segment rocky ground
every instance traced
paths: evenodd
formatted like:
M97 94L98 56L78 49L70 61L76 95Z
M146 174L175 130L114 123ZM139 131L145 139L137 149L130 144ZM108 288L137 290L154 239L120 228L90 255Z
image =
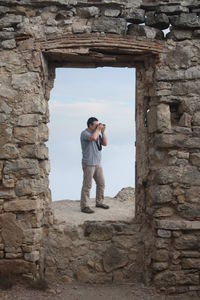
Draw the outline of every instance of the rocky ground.
M85 214L80 211L80 201L64 200L54 201L52 204L53 211L56 218L60 221L65 221L69 225L78 225L83 224L85 220L94 221L108 221L106 220L115 221L130 221L134 218L135 210L135 197L134 190L131 186L122 189L114 198L109 197L105 197L104 202L111 207L108 209L95 208L95 199L91 198L88 204L96 213L90 214Z
M119 285L121 284L113 285L109 284L99 285L90 285L86 284L78 285L72 285L59 283L51 283L50 287L45 291L40 291L31 289L27 286L21 283L19 283L14 285L11 289L7 290L0 290L0 300L11 300L15 299L20 300L42 300L46 299L51 300L103 300L122 300L120 299L129 300L195 300L200 299L193 294L189 295L162 295L157 293L153 288L147 287L141 284L127 284Z

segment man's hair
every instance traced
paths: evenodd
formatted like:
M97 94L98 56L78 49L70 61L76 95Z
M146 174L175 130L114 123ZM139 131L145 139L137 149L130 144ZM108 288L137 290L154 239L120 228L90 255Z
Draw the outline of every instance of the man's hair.
M94 121L98 121L98 119L94 117L90 117L87 121L87 126L89 127L90 124L94 125L93 124Z

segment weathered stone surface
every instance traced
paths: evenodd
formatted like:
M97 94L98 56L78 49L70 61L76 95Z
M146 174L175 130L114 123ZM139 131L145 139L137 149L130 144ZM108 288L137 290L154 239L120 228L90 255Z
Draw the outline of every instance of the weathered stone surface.
M185 258L183 259L182 260L182 265L183 269L200 269L200 259L194 258Z
M192 31L190 30L182 30L182 29L180 30L172 28L169 33L167 33L166 37L167 39L171 39L179 41L190 39L192 38Z
M3 49L12 49L16 48L16 44L15 39L8 39L10 40L5 40L1 42L1 45Z
M198 221L194 221L178 220L174 220L167 219L163 220L156 220L156 227L161 229L172 230L199 230L200 228L200 222Z
M171 186L165 185L158 185L154 186L152 185L149 190L149 193L152 205L153 204L161 204L171 202L173 200L173 196L172 191L170 187Z
M126 21L122 18L115 18L105 17L101 17L97 19L94 19L92 25L92 29L91 27L92 32L96 32L97 31L111 33L124 34L126 31Z
M200 124L200 112L199 111L195 113L193 119L193 125L195 126L199 126Z
M153 12L149 12L145 15L147 15L147 18L145 20L145 24L148 26L156 27L157 28L162 29L160 30L167 29L169 26L169 19L167 15L163 13L156 14Z
M183 113L183 114L180 119L179 121L179 125L182 126L187 127L191 127L191 123L192 119L191 115L190 115L187 113Z
M20 159L7 161L5 164L3 172L5 174L11 174L15 173L22 176L29 174L30 175L38 174L39 172L39 168L38 161L33 159L28 159L24 158L26 159Z
M22 180L18 180L16 184L15 191L17 196L30 195L36 195L41 193L45 191L48 186L48 182L46 180L42 179L20 179Z
M161 272L156 275L155 274L154 281L155 285L160 286L165 286L184 285L188 284L193 285L198 285L199 283L199 276L198 272L182 271L170 271L166 270L166 271Z
M169 105L163 103L156 106L151 107L147 115L148 129L149 132L152 133L156 131L161 132L167 131L171 129L171 118Z
M38 124L38 115L36 114L27 114L23 115L20 115L18 120L18 124L16 125L24 127L29 126L37 126Z
M7 143L11 142L12 134L12 128L6 124L0 124L0 133L1 131L0 140L0 145L2 145L2 146Z
M85 227L84 232L85 236L87 236L90 240L94 241L103 240L108 240L112 238L113 229L111 226L107 225L102 225L97 223L93 223L89 222L90 223L85 223Z
M10 14L6 15L2 18L0 20L0 28L3 28L10 27L17 24L22 22L23 18L22 16L13 14Z
M179 215L186 219L191 220L200 220L200 203L183 203L185 204L178 205L178 209Z
M0 224L2 235L3 241L6 247L18 247L22 245L23 237L24 235L23 230L19 225L16 219L16 215L12 213L6 213L0 216Z
M187 202L196 203L200 202L199 201L200 193L200 187L198 186L192 186L191 188L187 189L186 188L185 195Z
M135 24L129 24L128 26L127 35L138 37L136 36L142 36L146 37L150 39L161 39L161 41L164 37L164 35L162 31L156 28L155 28L148 26L142 26Z
M17 199L18 200L12 200L4 203L4 210L7 211L13 211L11 212L20 211L25 211L36 210L40 208L42 206L40 202L40 199L36 200L32 200L26 199L21 200Z
M170 17L171 24L176 27L183 28L200 28L200 21L196 13L192 13L188 14L184 13L182 13L179 15Z
M142 9L138 9L133 8L126 10L122 13L122 17L123 17L129 22L137 24L144 23L145 19L145 11Z
M0 150L0 159L14 159L19 157L19 151L17 147L13 144L9 143L7 143L3 145Z
M167 262L169 258L169 252L165 249L155 249L155 250L153 254L153 259L158 262Z
M172 148L174 147L183 148L181 147L190 149L194 148L199 149L200 147L200 138L198 137L191 137L187 139L186 139L184 134L175 134L177 135L171 134L166 134L162 133L164 134L156 134L155 139L155 144L157 147L166 148Z
M195 235L190 234L186 234L180 237L175 240L175 247L176 249L191 250L196 250L198 251L199 249L200 237Z
M21 156L25 158L33 158L44 159L48 159L48 147L44 144L35 144L31 145L25 145L21 147Z
M170 238L171 236L171 231L167 230L165 230L160 229L156 231L158 232L157 233L159 237L166 238Z
M80 7L77 9L77 13L82 17L88 18L98 16L100 12L100 9L98 7L94 6L89 6L91 7Z
M123 252L119 250L115 247L111 246L105 253L103 257L103 262L104 268L106 272L110 272L114 270L124 266L128 263L128 259L126 254Z
M0 190L0 198L9 199L15 198L16 196L14 190L9 188L1 187Z
M36 127L15 127L14 130L14 137L18 140L25 143L30 144L37 142L38 138L38 128Z
M30 273L32 270L33 274L36 274L36 265L32 263L25 261L22 259L11 259L13 260L5 259L1 259L0 262L0 272L4 274L11 273L19 274L26 273Z
M28 92L32 91L36 92L38 87L39 87L40 81L40 79L38 73L34 72L26 72L28 73L18 74L13 74L12 77L12 86L16 89L23 91L27 91Z
M154 262L153 265L153 269L156 271L162 271L167 269L168 267L168 263L166 262Z
M194 166L186 165L188 166L169 166L161 168L156 171L156 176L155 176L158 183L159 184L163 185L168 184L175 182L185 184L198 185L198 183L200 179L200 171Z
M121 10L117 9L108 8L104 10L104 15L107 17L118 17L120 15L120 11Z
M159 6L159 8L157 10L158 12L168 14L166 15L171 15L181 13L185 13L189 12L189 8L181 5L173 5L167 4L169 5L163 5Z
M33 262L38 261L40 256L39 255L39 251L35 250L35 251L29 253L25 253L24 257L26 261L28 261Z

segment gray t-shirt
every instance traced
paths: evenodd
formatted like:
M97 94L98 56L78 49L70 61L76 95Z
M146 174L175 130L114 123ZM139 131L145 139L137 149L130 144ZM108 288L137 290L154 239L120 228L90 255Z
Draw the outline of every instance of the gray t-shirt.
M89 141L88 138L92 133L86 128L85 130L81 132L80 138L82 151L82 163L84 163L87 165L99 165L101 162L101 151L99 151L97 146L96 141Z

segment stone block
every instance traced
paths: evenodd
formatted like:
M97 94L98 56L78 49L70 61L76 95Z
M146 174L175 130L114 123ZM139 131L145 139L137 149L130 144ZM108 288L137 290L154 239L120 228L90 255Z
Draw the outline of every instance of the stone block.
M12 74L12 86L16 89L20 90L21 91L32 92L30 91L37 92L39 87L40 87L40 81L39 74L35 72L26 72L28 73L16 74Z
M22 114L24 115L20 115L18 119L18 124L16 125L24 127L31 126L38 126L39 115L37 114Z
M11 159L18 158L19 156L19 151L15 144L9 143L7 143L3 145L0 149L0 159Z
M180 216L188 220L200 220L200 203L185 203L177 206L177 210Z
M164 35L162 31L156 28L155 28L148 26L142 26L135 24L129 24L127 30L127 35L138 37L143 36L149 39L156 39L160 40L164 39Z
M16 200L12 200L5 202L3 208L4 206L4 211L13 211L11 212L20 211L25 211L36 210L40 209L41 206L40 199L36 200L23 199L23 200L18 199Z
M32 195L36 195L41 193L47 190L48 186L48 181L44 179L21 179L16 182L15 191L17 196Z
M172 26L172 29L167 33L166 38L168 39L172 39L176 41L188 40L192 38L192 36L193 32L191 30L181 29L180 30L176 29L175 30Z
M122 267L128 264L128 258L126 254L122 251L121 251L114 246L109 247L103 256L103 263L104 269L106 272L110 272L117 269Z
M118 9L106 8L104 11L104 15L107 17L118 17L120 14L120 9Z
M84 225L84 234L89 240L94 241L103 241L110 240L112 237L113 233L113 229L111 225L107 224L99 224L96 222L85 222Z
M28 144L30 145L25 145L20 148L21 152L20 153L23 158L33 158L44 159L48 159L48 147L44 144L32 144L34 145Z
M77 10L77 14L82 17L87 18L89 18L97 16L100 14L100 9L98 7L94 6L89 6L91 7L78 7Z
M125 34L126 30L126 20L122 18L118 18L104 17L102 16L97 19L94 19L92 23L91 31L94 32L99 32L112 33L121 34Z
M182 13L187 13L189 12L189 8L185 6L179 5L174 5L166 4L168 5L163 5L159 6L159 8L157 10L158 13L164 13L168 15L172 15Z
M27 175L35 175L39 173L39 169L38 160L34 159L31 159L26 158L22 159L18 159L14 160L6 161L4 167L3 174L8 174L6 175L13 174L17 174L22 176Z
M162 238L170 238L171 236L171 231L167 230L158 229L157 231L157 235Z
M200 171L196 168L198 167L187 165L179 166L168 166L158 169L155 173L155 178L158 184L163 185L170 184L174 182L180 183L182 184L197 185L199 184L200 176Z
M182 261L182 268L185 269L200 269L200 259L198 258L183 258Z
M182 14L170 17L170 21L172 25L178 28L200 28L200 21L196 13L180 13Z
M155 249L155 251L153 253L153 259L158 262L168 262L169 257L169 253L168 250L164 249Z
M0 19L0 28L4 28L14 26L12 25L16 25L22 22L23 21L23 17L20 15L10 14L6 14L5 16Z
M173 200L173 196L172 191L170 187L171 186L165 185L155 185L157 186L152 185L149 189L149 193L150 199L152 204L161 204L171 202Z
M129 8L131 9L127 9L123 11L121 16L127 20L129 22L136 24L144 23L145 19L145 11L142 9L141 9Z
M16 43L15 39L8 39L10 40L5 40L1 42L1 45L3 49L12 49L16 48Z
M163 13L155 14L155 12L149 12L147 13L146 14L147 18L145 20L145 25L158 28L159 29L163 30L168 28L169 26L169 19L167 15Z
M187 113L183 113L183 114L180 119L179 121L179 125L182 126L187 127L191 127L192 116Z
M181 220L165 219L163 220L156 220L156 228L168 230L199 230L200 228L200 221L193 221Z
M155 285L160 287L163 286L185 285L198 285L199 283L199 276L198 272L193 271L182 271L184 270L176 271L172 271L166 270L159 273L154 276L154 281Z
M24 256L24 257L26 261L35 262L39 260L40 258L40 252L36 250L34 251L33 251L29 253L25 253Z
M14 137L19 141L24 143L25 145L26 143L29 144L36 143L38 140L38 128L36 127L15 127L14 130Z
M158 132L162 132L167 131L171 129L171 118L170 109L169 105L165 104L159 104L159 105L151 107L147 114L147 118L148 128L149 133L152 133L158 131Z
M21 246L22 244L23 238L24 236L23 231L18 222L16 219L16 215L12 213L4 213L4 214L0 216L0 224L2 235L3 241L5 246L8 247L14 247L16 248Z

